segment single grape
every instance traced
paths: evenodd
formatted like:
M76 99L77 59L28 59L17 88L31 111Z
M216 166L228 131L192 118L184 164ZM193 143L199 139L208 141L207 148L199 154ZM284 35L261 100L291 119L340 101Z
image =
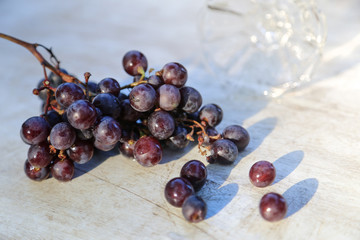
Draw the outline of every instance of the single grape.
M62 83L61 85L57 87L55 94L56 100L61 107L65 108L69 107L72 103L78 100L86 98L82 89L82 88L77 85L73 83Z
M180 176L190 181L190 182L194 188L195 191L199 191L202 188L206 181L207 177L207 169L205 165L201 162L197 160L192 160L185 163L180 172Z
M20 132L20 135L23 141L28 144L37 144L46 140L50 132L50 126L48 122L43 118L38 116L36 116L28 119L22 124Z
M160 76L154 75L150 75L147 80L148 81L148 85L149 83L154 89L158 89L160 86L164 84L164 82Z
M70 159L79 164L83 164L89 161L93 156L94 151L94 147L92 141L76 140L74 144L68 149L67 148L66 152Z
M98 94L93 100L92 102L94 106L100 109L104 116L105 115L110 116L114 118L115 119L119 118L121 114L121 105L119 99L112 94L108 93L101 93L103 94Z
M120 140L122 131L120 125L116 120L109 116L103 116L95 126L93 132L93 134L96 140L104 145L113 145L117 143Z
M160 143L156 138L149 136L145 136L141 138L135 143L134 150L134 157L139 164L146 167L151 167L156 165L161 161L162 157L162 149Z
M133 76L143 73L140 71L144 71L145 72L147 70L148 64L147 60L144 54L139 51L133 50L128 52L124 55L123 60L124 61L122 61L124 69L129 75Z
M255 163L254 163L250 169L249 173L249 177L252 184L257 187L265 187L270 185L274 180L276 176L276 170L272 163L271 163L267 161L259 161Z
M187 134L188 134L187 130L184 126L180 125L175 126L175 130L172 135L172 136L167 139L166 142L167 146L168 146L174 149L182 149L186 147L189 143L189 141L187 138Z
M77 100L68 107L66 111L67 115L68 122L75 128L77 129L84 130L89 128L94 124L97 119L97 113L94 105L89 102L86 100Z
M50 112L49 110L45 116L44 116L47 121L50 125L52 127L58 123L63 122L62 117L59 113L54 110L50 110Z
M136 127L132 127L128 129L124 128L122 128L122 138L121 136L119 147L118 147L120 152L126 156L129 157L133 158L134 156L134 149L136 141L139 139L140 135Z
M157 97L156 96L156 92L152 86L148 84L141 84L134 87L129 94L129 98L131 106L136 110L140 112L144 112L148 111L154 107L156 102Z
M123 142L119 144L119 148L118 146L120 152L124 155L128 157L134 157L134 150L136 142L137 141L132 140L128 140L128 141Z
M166 184L164 192L166 200L172 205L176 207L182 207L182 206L184 202L187 198L195 193L194 189L190 182L186 179L181 177L177 177L172 179Z
M108 93L112 94L117 97L119 94L121 89L119 84L118 81L112 78L105 78L98 83L97 88L97 92L100 93Z
M216 162L214 163L225 164L232 164L236 159L238 155L238 150L236 146L232 141L225 139L219 139L214 142L211 146L211 155L209 158L209 162L211 163Z
M195 89L191 87L185 86L180 89L181 99L181 101L179 107L180 108L187 113L194 113L199 110L202 104L202 97L200 93Z
M33 166L37 168L43 168L49 165L52 159L53 159L53 155L50 152L49 144L46 142L42 142L42 143L31 145L28 151L28 162Z
M192 223L196 223L201 221L205 219L207 212L207 205L203 199L199 196L194 195L190 195L184 202L182 208L182 213L185 219L188 221Z
M133 108L131 106L129 99L125 99L120 103L121 107L122 113L120 116L119 120L127 122L136 122L142 115L142 113L138 111L137 111Z
M38 95L41 100L46 101L47 97L47 92L50 90L46 89L42 89L41 92L40 90ZM43 81L46 79L42 79L38 82L37 89L41 89L40 88L44 87Z
M163 79L165 84L171 84L179 88L185 85L188 76L187 71L185 67L179 63L175 62L169 62L171 63L167 63L162 69L162 75L161 75Z
M249 134L247 130L241 126L237 125L230 125L225 128L222 134L223 138L228 139L234 142L237 146L239 151L241 151L245 149L249 143L250 139L250 138Z
M218 105L214 104L207 104L200 109L199 113L199 117L201 121L205 121L209 126L214 127L218 125L222 120L223 116L223 112L221 108Z
M24 164L24 171L27 177L32 180L37 181L41 181L48 178L50 171L49 167L39 168L33 166L26 160Z
M172 110L176 109L180 102L181 98L180 92L178 88L172 85L168 84L164 84L157 89L158 99L158 103L160 108L166 111L172 111Z
M59 181L64 182L70 181L74 175L75 169L73 161L67 158L63 159L59 159L59 158L55 160L51 167L51 173L53 177Z
M76 133L74 129L74 128L71 127L71 125L65 122L61 122L61 123L56 124L52 129L50 133L50 142L56 149L61 150L65 150L71 146L75 141L76 137Z
M284 197L277 193L272 192L264 195L261 199L259 207L261 216L266 220L271 222L278 221L284 218L286 214L287 210L287 205L286 201Z
M175 122L173 118L170 113L167 112L162 110L152 112L148 118L148 122L147 125L149 130L153 136L160 140L163 140L169 138L173 133L175 129Z

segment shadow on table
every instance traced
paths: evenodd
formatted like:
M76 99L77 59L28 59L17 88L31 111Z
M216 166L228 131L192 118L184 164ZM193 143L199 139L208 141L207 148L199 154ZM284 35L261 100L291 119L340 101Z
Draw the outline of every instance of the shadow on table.
M276 177L273 183L274 184L278 183L279 182L288 176L292 172L294 171L303 159L304 157L304 153L302 150L298 150L289 153L281 157L275 161L274 160L273 164L276 170Z
M75 171L73 179L74 179L81 176L86 173L89 172L100 165L104 162L109 158L116 155L119 155L119 151L117 145L115 148L109 151L102 151L95 148L93 158L88 162L84 164L76 164L75 162Z
M251 126L247 129L251 137L249 146L242 152L239 155L238 159L231 165L227 165L211 164L207 165L208 174L213 180L208 180L204 187L199 191L199 195L207 202L208 206L208 213L206 218L210 218L220 212L225 206L231 202L238 192L239 188L237 183L230 183L224 186L222 186L226 181L231 173L232 169L236 167L241 160L243 158L256 150L262 143L267 136L272 132L276 125L277 119L275 118L267 118L260 121ZM260 133L262 134L255 134Z
M288 189L283 195L283 196L288 204L288 210L286 215L285 218L287 218L291 216L300 210L312 199L316 192L318 188L319 183L317 179L315 178L308 178L297 183Z

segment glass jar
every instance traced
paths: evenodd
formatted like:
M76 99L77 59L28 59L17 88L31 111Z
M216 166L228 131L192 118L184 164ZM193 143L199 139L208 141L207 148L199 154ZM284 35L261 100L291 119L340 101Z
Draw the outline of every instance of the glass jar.
M310 81L314 69L320 58L325 42L326 35L325 18L317 7L315 0L208 0L199 19L199 28L204 55L207 64L220 80L224 86L233 91L246 90L247 93L265 95L273 97L278 97L288 90L295 88L306 82Z

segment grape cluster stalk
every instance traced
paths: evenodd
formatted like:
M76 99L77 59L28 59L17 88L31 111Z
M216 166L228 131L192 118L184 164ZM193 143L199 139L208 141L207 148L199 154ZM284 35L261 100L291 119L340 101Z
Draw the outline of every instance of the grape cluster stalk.
M148 69L148 61L144 54L136 50L129 51L123 56L122 67L134 80L130 83L121 87L116 79L107 77L98 82L89 81L91 74L86 72L82 81L71 75L63 68L51 49L39 44L31 44L0 32L0 37L25 47L36 57L43 67L44 75L32 92L43 100L41 115L27 118L21 127L20 136L29 147L24 167L25 175L32 180L39 181L45 180L50 176L62 182L68 182L73 178L76 164L85 164L93 158L95 149L102 151L109 151L115 148L126 157L133 158L143 167L153 167L162 160L164 147L176 150L183 149L192 141L197 141L199 151L210 164L230 165L234 163L240 151L244 150L249 143L250 137L246 129L239 125L227 126L221 134L216 128L223 119L223 111L219 105L212 103L203 105L202 96L198 90L187 85L188 73L185 67L177 62L168 62L161 70ZM206 166L200 160L192 160L184 165L179 176L169 181L164 190L166 200L173 206L182 208L185 219L191 222L199 222L205 218L207 208L203 199L195 194L205 183L207 176ZM50 54L49 62L38 51L39 46ZM123 89L130 90L127 95Z

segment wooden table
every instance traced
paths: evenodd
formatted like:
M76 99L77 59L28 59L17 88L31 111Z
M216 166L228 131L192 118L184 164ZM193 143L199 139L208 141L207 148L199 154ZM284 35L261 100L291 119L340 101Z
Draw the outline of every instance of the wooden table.
M22 171L28 147L19 138L19 130L24 119L40 114L40 101L30 93L42 76L42 68L32 55L19 46L0 40L1 106L0 148L2 158L0 162L0 239L248 239L360 239L360 167L360 112L360 34L359 4L356 0L338 1L331 6L325 5L324 10L328 17L328 40L323 59L311 84L276 99L266 99L244 95L229 95L201 65L198 39L195 23L198 12L204 2L184 1L180 3L132 1L122 3L110 0L93 3L86 1L64 1L60 3L38 1L16 1L5 0L0 2L0 31L30 41L52 46L63 67L80 77L88 70L95 81L111 75L124 84L132 80L122 71L121 61L123 54L130 49L141 49L148 57L151 66L157 69L169 61L183 62L189 72L188 86L196 87L202 93L205 103L217 102L224 110L224 119L219 127L220 131L229 124L240 124L247 128L252 138L248 147L231 166L208 165L209 176L207 183L199 193L208 204L207 220L197 224L185 222L180 209L170 206L163 197L164 186L169 179L178 176L183 164L192 159L205 160L193 144L179 152L165 151L163 161L155 167L146 168L114 151L97 154L88 164L76 166L76 175L70 183L61 183L52 178L39 183L28 179ZM258 206L260 198L270 190L284 195L289 205L287 218L275 223L266 222L260 216ZM257 160L267 160L274 163L277 170L276 183L262 189L251 186L248 177L249 168Z

